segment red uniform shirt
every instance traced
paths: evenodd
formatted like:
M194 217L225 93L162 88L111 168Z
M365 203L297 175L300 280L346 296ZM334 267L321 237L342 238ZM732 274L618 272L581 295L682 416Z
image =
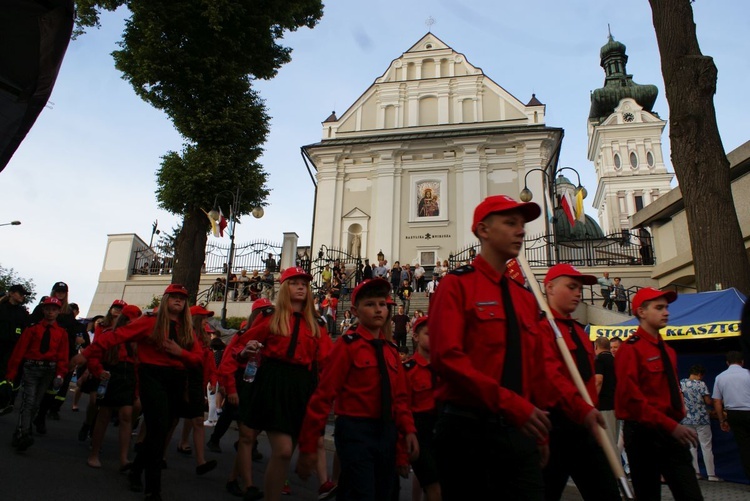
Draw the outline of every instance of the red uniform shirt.
M203 353L201 344L196 340L190 349L183 349L180 356L171 355L149 340L155 326L157 317L153 315L145 315L124 326L120 327L109 336L95 336L94 342L81 353L86 359L95 358L102 358L104 352L117 344L134 341L138 343L138 358L140 363L152 365L171 367L182 369L188 366L197 367L201 365L203 360Z
M435 410L435 401L433 383L434 376L429 363L420 353L416 352L411 358L404 363L404 367L407 381L407 399L410 410L414 413L431 412Z
M240 354L249 340L256 340L264 345L261 351L261 358L272 358L292 364L306 366L313 370L313 362L317 362L318 370L325 363L331 351L332 343L324 325L325 321L318 319L320 336L316 338L303 317L299 318L299 328L296 347L292 358L288 357L288 352L292 338L292 334L297 314L291 315L289 327L290 335L287 336L272 334L269 329L272 314L257 317L250 329L234 337L225 349L219 369L220 377L220 384L224 384L227 394L237 393L236 383L234 375L246 361Z
M664 342L661 336L655 337L639 327L635 334L622 344L615 357L615 370L617 383L615 391L615 412L618 419L635 421L671 433L685 416L684 404L679 412L670 405L669 380L667 376L659 344ZM671 347L665 346L677 381L677 360L675 351Z
M595 353L593 348L593 344L584 330L582 325L570 317L561 316L556 310L551 310L555 318L556 323L570 352L575 363L576 361L575 353L577 346L571 336L576 335L588 354L588 358L590 369L590 377L588 381L584 380L588 392L595 407L598 405L598 395L596 390L595 367ZM571 381L570 374L560 355L561 365L564 373L568 376Z
M375 348L368 342L374 339L368 330L360 325L354 331L350 330L334 344L328 363L324 369L318 386L309 401L299 440L300 453L312 453L316 451L318 439L330 412L331 404L335 401L335 415L381 419L381 378ZM385 361L389 371L392 406L392 416L400 433L405 434L416 432L411 412L408 407L405 375L396 346L392 343L386 343L384 350Z
M98 358L92 358L87 360L87 367L92 376L96 377L100 377L102 372L105 370L100 359ZM118 344L118 362L125 362L135 364L135 355L131 356L128 352L127 343ZM103 338L110 335L113 331L112 327L101 330L98 325L95 334L95 339ZM135 352L135 348L131 351Z
M43 319L40 322L25 328L13 350L11 357L8 361L6 379L11 381L15 380L20 366L23 360L35 360L56 362L56 375L62 377L66 375L68 371L67 365L69 360L68 335L67 331L54 322L50 323ZM43 335L48 325L50 326L50 343L49 348L44 354L39 351Z
M501 274L479 255L470 266L463 267L448 275L441 281L432 303L429 320L431 363L439 377L436 398L440 401L486 410L492 413L501 414L513 425L520 426L528 419L535 405L543 409L558 405L573 420L582 424L584 417L594 408L585 402L568 378L563 375L550 326L540 322L540 310L532 294L512 279L508 283L521 337L523 390L520 395L500 385L505 356L506 316L500 288Z

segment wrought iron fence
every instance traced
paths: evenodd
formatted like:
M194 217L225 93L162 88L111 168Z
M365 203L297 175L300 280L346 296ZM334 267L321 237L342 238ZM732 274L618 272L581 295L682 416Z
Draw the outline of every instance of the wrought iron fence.
M328 288L329 284L324 278L324 271L327 264L330 270L338 269L342 272L340 293L345 295L359 283L362 279L362 272L364 267L362 258L358 256L354 256L341 249L326 246L322 245L315 260L310 263L310 269L307 271L313 275L312 285L314 290L320 292L324 291Z
M235 272L244 269L251 271L269 269L274 272L278 271L281 258L282 245L269 241L259 240L234 247L233 268ZM133 266L131 273L135 275L152 275L171 274L174 261L173 253L147 247L135 250ZM226 274L227 260L230 246L212 242L208 242L205 253L205 259L202 274Z

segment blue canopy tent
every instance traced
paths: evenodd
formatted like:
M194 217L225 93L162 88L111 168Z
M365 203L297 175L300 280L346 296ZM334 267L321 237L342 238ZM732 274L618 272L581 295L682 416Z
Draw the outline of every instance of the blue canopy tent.
M663 336L678 353L678 375L680 379L688 377L689 368L695 364L702 364L706 369L704 381L712 392L715 378L718 374L726 369L725 355L728 350L740 350L741 321L742 313L747 298L740 292L732 288L727 290L678 295L677 300L669 306L670 316L669 325L661 331ZM749 483L743 472L736 443L731 433L721 432L717 420L711 420L713 450L717 475L729 481L743 483ZM624 322L610 326L588 326L591 341L600 336L625 338L635 333L638 323L635 317ZM700 459L702 474L707 475Z

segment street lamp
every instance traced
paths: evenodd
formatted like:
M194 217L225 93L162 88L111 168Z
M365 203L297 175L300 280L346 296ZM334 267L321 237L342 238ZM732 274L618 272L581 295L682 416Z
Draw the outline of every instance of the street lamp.
M226 329L227 303L229 292L229 283L232 270L233 259L235 238L235 232L236 218L240 208L241 198L240 188L238 187L235 193L228 191L218 193L217 196L225 193L231 195L233 200L230 212L228 231L230 238L230 247L227 262L226 280L221 318L221 327ZM255 207L250 213L257 219L263 218L264 213L263 207ZM207 214L215 220L219 220L219 212L216 207L216 201L215 199L214 208Z
M152 248L153 241L154 237L154 235L158 235L160 234L160 230L158 230L158 220L155 220L152 224L152 231L150 240L149 244L149 248Z
M0 223L0 226L14 225L20 225L21 223L21 221L13 221L5 223Z

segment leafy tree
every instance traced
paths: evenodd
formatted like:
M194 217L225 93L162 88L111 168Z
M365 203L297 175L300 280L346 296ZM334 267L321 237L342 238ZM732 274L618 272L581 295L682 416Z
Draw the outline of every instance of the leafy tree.
M713 290L717 282L726 287L734 286L745 293L750 293L750 267L732 195L729 165L717 126L713 96L716 91L717 69L712 58L702 54L698 43L692 9L691 0L649 0L652 9L654 26L659 47L667 100L670 108L671 157L683 196L698 290L702 291Z
M258 1L234 0L79 0L76 34L81 34L86 27L99 25L99 11L127 6L131 13L117 51L113 53L115 64L140 97L167 114L186 141L181 152L167 151L157 173L157 198L161 208L183 216L182 229L176 239L173 281L183 283L194 298L198 287L209 225L203 210L218 205L228 207L232 202L232 194L239 188L242 196L237 216L249 214L253 208L263 204L268 192L265 186L266 174L257 161L268 133L268 116L262 99L252 88L253 79L271 79L283 64L291 60L291 49L278 44L284 33L306 26L312 29L322 16L323 3L319 0Z
M0 291L7 292L10 287L17 284L23 285L25 289L31 293L27 297L27 302L32 303L36 296L34 282L30 278L29 280L19 277L13 268L5 268L0 265Z

